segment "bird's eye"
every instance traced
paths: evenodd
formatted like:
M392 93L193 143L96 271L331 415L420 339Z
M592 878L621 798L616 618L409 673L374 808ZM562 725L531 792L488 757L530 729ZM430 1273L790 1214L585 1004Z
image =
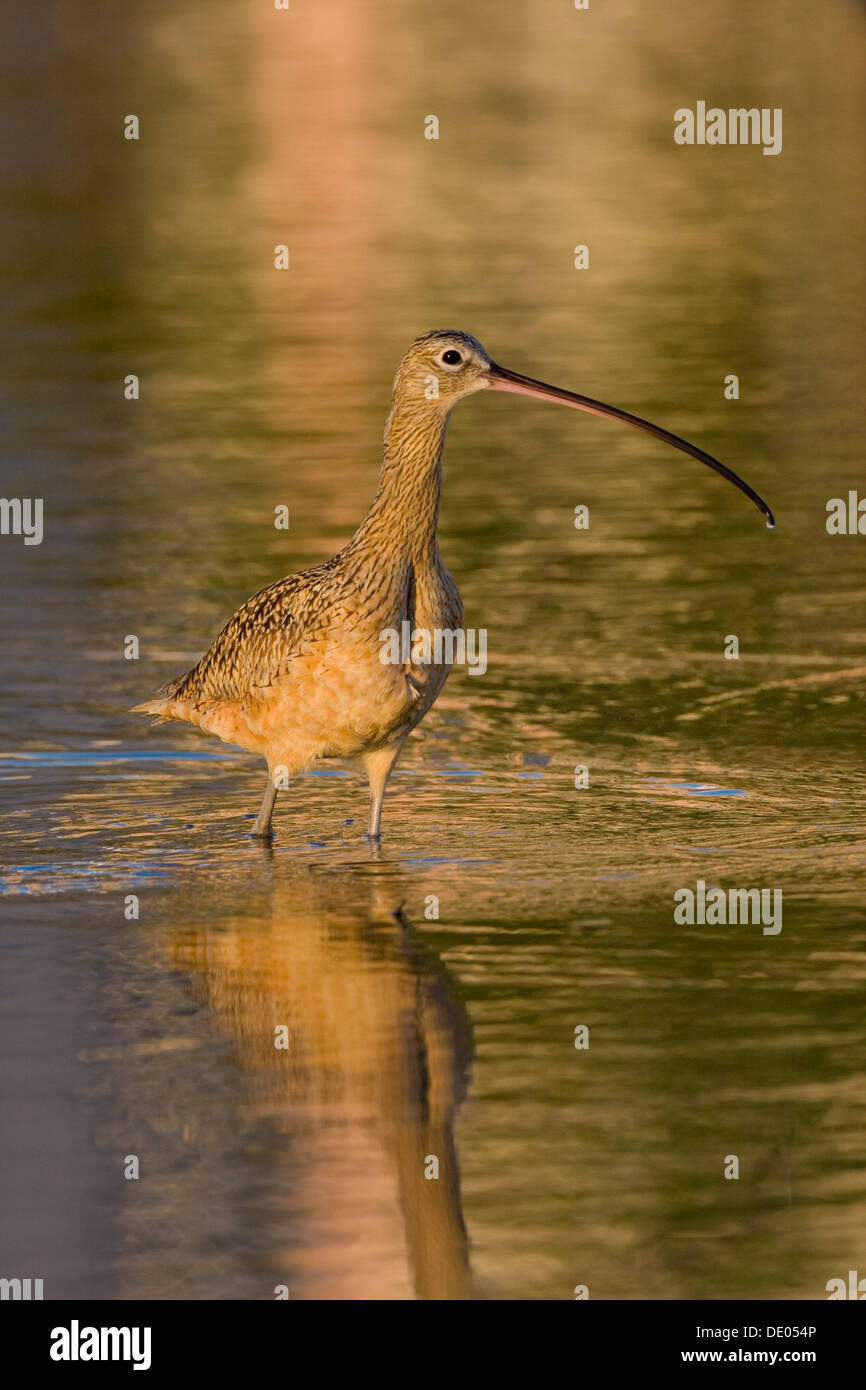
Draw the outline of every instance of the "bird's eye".
M444 364L453 365L459 364L462 360L461 354L457 350L449 349L444 352L441 359Z

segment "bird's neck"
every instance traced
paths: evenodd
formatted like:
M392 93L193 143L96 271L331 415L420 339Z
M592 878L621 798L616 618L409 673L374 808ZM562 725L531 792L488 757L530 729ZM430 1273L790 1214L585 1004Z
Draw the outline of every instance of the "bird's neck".
M356 541L373 545L379 553L399 553L422 565L438 561L437 529L441 491L441 462L448 419L439 402L405 404L395 401L386 426L383 464L377 493L369 513L356 537Z

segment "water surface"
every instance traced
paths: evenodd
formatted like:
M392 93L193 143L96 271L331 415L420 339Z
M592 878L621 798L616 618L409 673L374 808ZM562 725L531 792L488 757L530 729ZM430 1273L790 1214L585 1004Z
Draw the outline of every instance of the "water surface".
M252 2L187 0L136 7L76 4L19 14L4 58L3 495L44 497L46 538L38 548L4 536L2 787L4 815L2 1274L44 1277L47 1297L170 1298L327 1298L564 1299L585 1284L593 1298L824 1298L826 1280L866 1266L864 1019L866 844L861 753L866 682L863 538L827 536L825 502L863 484L861 249L863 11L832 3L815 16L784 5L559 7L319 3L280 14ZM180 726L153 726L126 711L194 661L243 598L274 579L328 557L352 535L373 495L391 378L408 340L434 325L470 330L506 365L611 402L686 434L744 474L777 511L771 534L747 500L693 461L607 422L501 396L467 401L454 413L446 454L441 543L474 627L488 629L489 671L457 674L405 752L388 794L381 854L365 847L366 786L354 765L327 765L280 798L271 852L245 839L265 782L257 759ZM784 150L676 148L672 113L698 100L784 108ZM698 884L783 890L784 926L676 924L673 894ZM120 134L127 111L142 118L138 144ZM291 270L272 269L273 246L290 245ZM575 244L590 246L590 271L573 270ZM122 399L127 374L140 376L141 400ZM429 112L440 116L440 140L423 139ZM727 374L740 376L740 400L723 398ZM128 1154L142 1164L138 1183L122 1178ZM590 507L590 529L574 530L576 505Z

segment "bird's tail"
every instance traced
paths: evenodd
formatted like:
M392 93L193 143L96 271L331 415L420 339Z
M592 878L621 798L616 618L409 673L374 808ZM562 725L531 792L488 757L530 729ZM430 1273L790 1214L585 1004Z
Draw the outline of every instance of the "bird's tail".
M221 725L220 712L226 708L221 702L199 703L169 694L159 695L146 702L133 707L129 712L153 715L157 724L173 721L186 722L233 741L230 733L225 733Z
M131 708L129 712L154 715L156 723L168 722L177 717L172 710L176 702L167 697L157 697Z

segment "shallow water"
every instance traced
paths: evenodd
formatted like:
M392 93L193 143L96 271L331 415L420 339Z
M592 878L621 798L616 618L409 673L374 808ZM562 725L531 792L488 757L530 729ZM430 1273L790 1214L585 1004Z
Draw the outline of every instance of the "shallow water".
M362 9L340 0L276 16L255 3L184 3L21 12L5 59L2 203L6 208L3 495L45 498L43 544L3 536L1 792L4 805L0 1274L44 1277L47 1297L269 1298L280 1283L296 1298L570 1298L579 1283L595 1298L824 1298L826 1280L866 1266L864 688L864 537L826 535L826 500L862 485L863 264L855 234L864 150L857 120L864 42L861 11L834 4L814 20L779 3L696 14L692 5L489 9L469 22L456 0L411 12L389 0ZM476 333L502 363L645 415L701 443L744 475L777 511L772 534L745 498L693 461L610 423L503 397L467 401L454 413L446 451L441 543L473 627L488 629L489 670L477 678L459 670L406 750L387 794L382 852L365 847L365 783L353 765L324 765L279 798L272 851L245 839L265 782L257 759L180 726L153 726L126 711L191 664L246 595L337 550L371 501L392 373L409 339L442 323ZM671 112L704 94L713 102L784 107L785 150L675 148ZM698 883L783 892L783 927L675 923L673 893ZM138 145L119 134L125 111L142 114ZM290 244L291 271L271 270L272 246ZM590 244L591 270L572 269L574 243ZM138 373L142 399L124 402L120 382ZM440 114L440 141L423 140L426 113ZM574 530L575 505L590 507L590 530ZM122 1178L128 1154L141 1159L139 1182ZM740 400L722 396L729 372L740 375ZM272 526L277 505L291 511L288 533ZM140 637L139 660L122 657L127 635Z

